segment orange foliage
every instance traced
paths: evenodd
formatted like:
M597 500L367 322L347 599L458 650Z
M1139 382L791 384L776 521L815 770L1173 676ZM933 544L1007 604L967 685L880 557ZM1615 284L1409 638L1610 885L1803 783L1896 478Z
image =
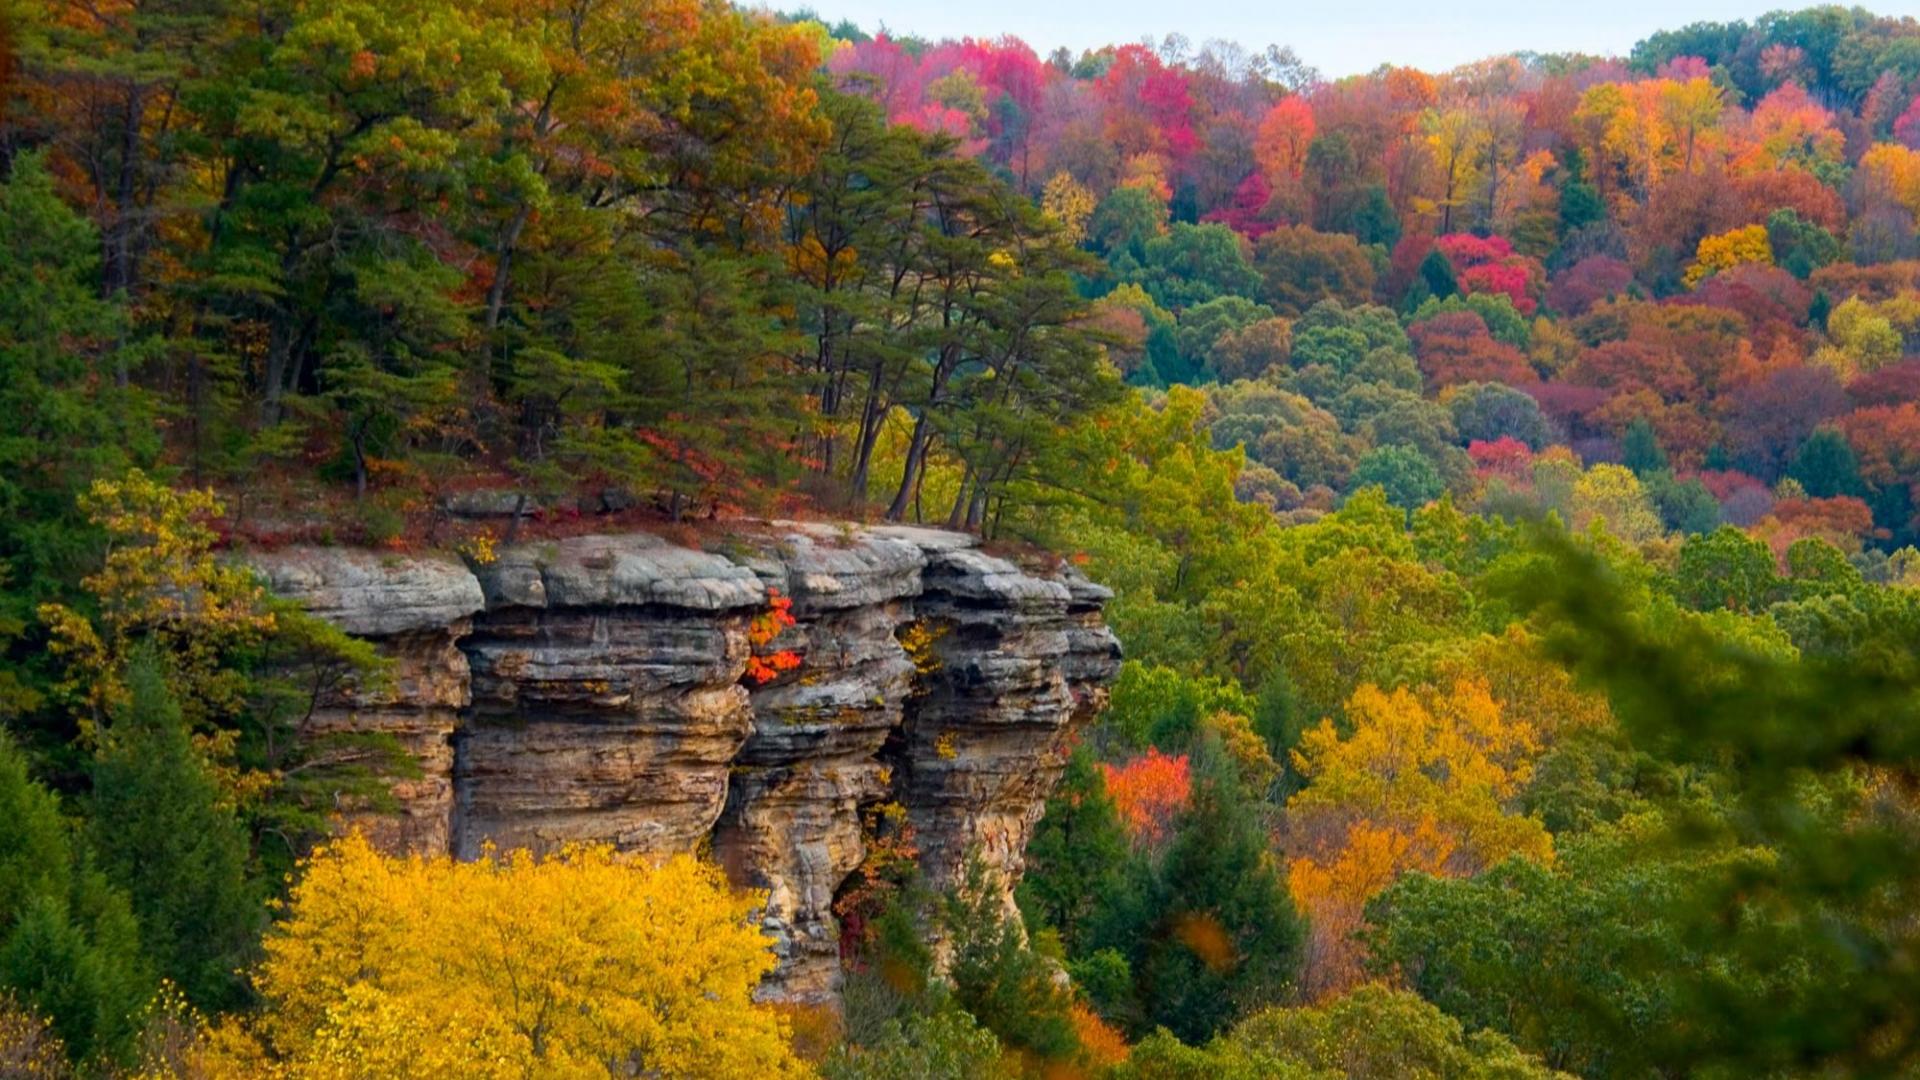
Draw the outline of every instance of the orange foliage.
M1188 756L1184 755L1170 756L1150 748L1146 754L1119 767L1102 765L1106 787L1115 802L1121 818L1136 842L1157 844L1169 838L1175 816L1187 804L1191 785Z
M769 602L767 610L756 616L750 624L748 636L751 648L744 676L755 685L763 685L782 673L800 667L801 656L793 650L779 650L763 653L763 648L770 644L787 629L795 625L795 620L790 612L792 601L773 588L768 589Z
M1083 1003L1074 1003L1069 1014L1075 1033L1088 1064L1098 1069L1112 1068L1124 1062L1128 1057L1130 1048L1123 1034L1103 1020Z
M1447 688L1385 691L1363 684L1346 703L1351 732L1343 738L1329 720L1303 736L1293 762L1310 783L1288 802L1288 881L1297 903L1308 913L1311 929L1304 983L1312 994L1334 993L1358 983L1365 958L1352 933L1361 925L1365 902L1410 868L1453 876L1471 874L1515 853L1544 861L1552 858L1552 838L1537 820L1509 813L1509 806L1530 778L1541 745L1533 717L1545 711L1537 707L1507 712L1482 679L1460 679ZM1502 680L1513 686L1524 677L1508 672Z
M1422 818L1410 827L1359 821L1351 825L1341 843L1322 856L1302 855L1288 863L1288 884L1294 899L1308 916L1309 930L1304 971L1304 987L1314 999L1340 993L1365 981L1365 951L1354 935L1362 928L1365 903L1407 871L1417 870L1436 875L1456 876L1448 871L1458 843L1431 818Z

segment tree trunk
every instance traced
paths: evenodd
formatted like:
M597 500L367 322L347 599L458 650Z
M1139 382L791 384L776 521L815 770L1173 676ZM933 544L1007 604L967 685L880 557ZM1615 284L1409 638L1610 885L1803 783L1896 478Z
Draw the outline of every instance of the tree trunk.
M911 435L901 483L886 513L886 520L893 522L902 521L918 487L920 472L923 466L928 437L930 406L917 417Z

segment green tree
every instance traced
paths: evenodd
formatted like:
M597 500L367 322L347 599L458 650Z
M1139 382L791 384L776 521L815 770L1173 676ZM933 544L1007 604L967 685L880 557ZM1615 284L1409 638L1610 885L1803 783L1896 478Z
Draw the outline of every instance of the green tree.
M1813 432L1794 454L1788 464L1786 475L1799 482L1808 495L1818 498L1841 496L1862 496L1866 494L1866 486L1860 475L1857 457L1843 434L1833 427L1821 427Z
M0 731L0 820L8 824L0 833L0 990L46 1016L75 1059L126 1059L132 1050L139 1011L156 987L141 952L137 925L125 896L112 887L74 840L54 796L29 778L25 758L5 733Z
M1215 739L1207 738L1195 748L1190 803L1160 864L1152 869L1145 893L1115 913L1099 939L1128 953L1146 1023L1167 1027L1187 1042L1202 1042L1256 1009L1281 1000L1291 991L1300 956L1304 928L1268 851L1265 833L1231 760Z
M1183 222L1173 224L1166 232L1147 241L1144 248L1144 267L1138 281L1161 307L1176 311L1225 296L1245 297L1256 293L1261 281L1248 260L1246 241L1229 227L1219 224L1191 224Z
M149 462L158 449L149 398L123 378L136 351L119 344L129 331L127 314L117 302L101 300L98 282L100 241L94 230L57 197L42 154L17 155L0 193L0 411L8 420L0 426L0 719L34 710L41 703L49 674L35 612L39 604L70 599L92 556L96 535L76 501L94 480Z
M1667 469L1668 463L1665 451L1661 447L1651 424L1643 418L1636 418L1627 428L1622 441L1622 464L1644 481L1649 475Z
M1033 933L1049 927L1057 932L1069 956L1081 956L1089 943L1093 924L1108 896L1120 886L1129 850L1127 835L1090 750L1083 746L1075 749L1026 850L1026 870L1017 893Z
M1354 490L1367 487L1381 487L1392 504L1410 512L1440 497L1446 490L1445 481L1430 460L1414 446L1393 444L1378 447L1360 459L1353 472L1350 483Z
M1069 1014L1072 998L1054 979L1054 967L1030 948L1018 921L1007 917L1001 894L983 860L970 857L963 879L943 897L938 915L952 952L948 970L955 1002L1007 1045L1034 1052L1045 1060L1062 1060L1072 1055L1079 1045Z
M102 872L130 898L144 947L161 975L175 983L195 1006L210 1012L232 1010L246 1001L242 972L253 956L267 915L261 888L248 877L248 835L196 746L153 658L136 661L128 675L130 702L101 734L93 768L93 793L88 802L87 833Z

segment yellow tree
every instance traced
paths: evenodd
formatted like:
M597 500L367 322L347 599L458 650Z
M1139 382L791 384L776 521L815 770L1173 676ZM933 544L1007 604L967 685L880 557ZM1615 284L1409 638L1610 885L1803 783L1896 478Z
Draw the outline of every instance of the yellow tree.
M65 688L84 701L96 719L128 701L124 679L132 651L143 642L162 651L181 690L180 701L195 724L228 716L240 707L245 678L220 663L226 654L255 645L276 628L276 612L250 571L215 558L215 522L224 510L210 490L174 490L135 469L119 480L97 480L79 502L89 519L108 538L104 565L81 583L96 600L97 614L93 619L58 603L41 606L39 614L52 630L52 651L63 658L70 673Z
M320 850L310 859L285 905L285 921L269 936L255 982L266 1004L255 1026L258 1044L236 1054L234 1038L209 1053L217 1058L254 1060L239 1071L290 1078L581 1078L631 1076L798 1076L806 1071L793 1055L781 1014L752 1000L753 988L774 963L769 941L750 919L765 897L731 891L717 868L684 855L653 865L601 846L577 847L543 859L521 851L475 862L383 856L356 834Z
M1484 681L1464 679L1444 688L1382 690L1363 684L1345 704L1351 732L1343 738L1329 719L1303 736L1292 757L1295 768L1309 783L1288 802L1289 885L1310 918L1308 989L1319 994L1348 988L1362 977L1363 957L1352 933L1359 928L1366 901L1408 869L1455 876L1478 871L1514 853L1544 861L1552 858L1551 837L1538 820L1508 811L1529 779L1540 748L1540 734L1530 722L1506 714Z
M1065 237L1071 243L1078 244L1085 239L1087 223L1095 207L1096 200L1092 192L1067 172L1059 171L1044 186L1041 197L1041 207L1045 213L1063 226Z
M1455 231L1454 211L1468 204L1480 186L1482 166L1489 135L1482 119L1469 109L1452 106L1427 110L1422 119L1422 128L1428 149L1435 165L1434 187L1431 196L1416 200L1415 207L1425 213L1439 213L1440 232L1444 234Z
M1660 80L1658 93L1660 113L1667 127L1675 133L1682 147L1682 171L1693 172L1697 148L1701 135L1717 128L1724 106L1723 90L1705 77L1696 77L1685 81Z
M1861 158L1856 172L1866 203L1894 203L1920 218L1920 152L1897 143L1879 143L1870 148Z
M1773 255L1766 227L1757 224L1702 238L1697 246L1695 262L1685 271L1684 280L1690 288L1713 274L1745 264L1772 265Z

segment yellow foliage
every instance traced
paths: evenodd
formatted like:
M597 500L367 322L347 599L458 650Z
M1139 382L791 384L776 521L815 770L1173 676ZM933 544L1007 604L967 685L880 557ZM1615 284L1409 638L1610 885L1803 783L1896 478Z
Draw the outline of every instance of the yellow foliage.
M126 702L128 694L123 678L135 645L144 642L155 645L169 658L179 700L195 727L239 711L247 683L240 673L222 667L222 656L257 644L274 631L277 619L265 592L247 569L215 559L217 536L211 523L224 512L216 496L205 490L177 491L134 469L119 481L97 480L79 502L89 519L105 533L109 544L103 567L81 583L97 599L98 613L93 620L64 605L44 604L38 612L51 631L51 651L66 664L65 691L86 704L92 715L82 720L83 735L92 736L92 721Z
M1697 246L1695 261L1687 270L1683 279L1690 288L1714 273L1745 264L1772 265L1773 255L1765 226L1756 224L1703 238Z
M1365 904L1405 872L1417 870L1437 875L1445 874L1458 844L1433 821L1425 818L1410 827L1355 822L1340 845L1322 856L1302 855L1288 863L1288 885L1294 899L1308 915L1309 933L1305 971L1308 993L1318 996L1351 988L1364 980L1364 953L1353 935L1362 928Z
M1860 159L1856 172L1862 191L1870 201L1885 201L1899 204L1916 216L1920 216L1920 151L1896 143L1884 142L1873 145Z
M752 989L775 962L767 940L750 921L764 896L731 892L717 868L683 855L652 866L603 846L577 847L543 859L522 851L477 862L382 856L357 834L317 851L292 891L283 922L269 937L256 983L267 1005L257 1024L260 1059L250 1072L293 1080L438 1077L795 1076L806 1072L791 1050L783 1017L751 1000ZM220 1056L231 1063L249 1052L231 1043Z
M1538 820L1507 812L1507 807L1529 781L1541 747L1538 730L1529 718L1504 711L1484 680L1462 678L1445 688L1383 690L1363 684L1345 704L1351 733L1343 738L1329 720L1303 735L1292 761L1309 783L1288 802L1289 885L1311 926L1306 984L1319 994L1355 985L1363 972L1360 947L1353 939L1367 901L1407 869L1450 875L1472 874L1515 853L1545 862L1552 859L1552 837Z
M1096 201L1092 191L1065 172L1056 172L1044 187L1041 196L1041 207L1046 214L1062 225L1065 236L1070 243L1079 244L1086 236L1086 225L1094 210Z
M1202 721L1203 727L1217 735L1228 755L1234 759L1240 775L1252 790L1264 791L1279 774L1279 765L1273 758L1266 741L1254 730L1250 718L1234 713L1219 710Z

